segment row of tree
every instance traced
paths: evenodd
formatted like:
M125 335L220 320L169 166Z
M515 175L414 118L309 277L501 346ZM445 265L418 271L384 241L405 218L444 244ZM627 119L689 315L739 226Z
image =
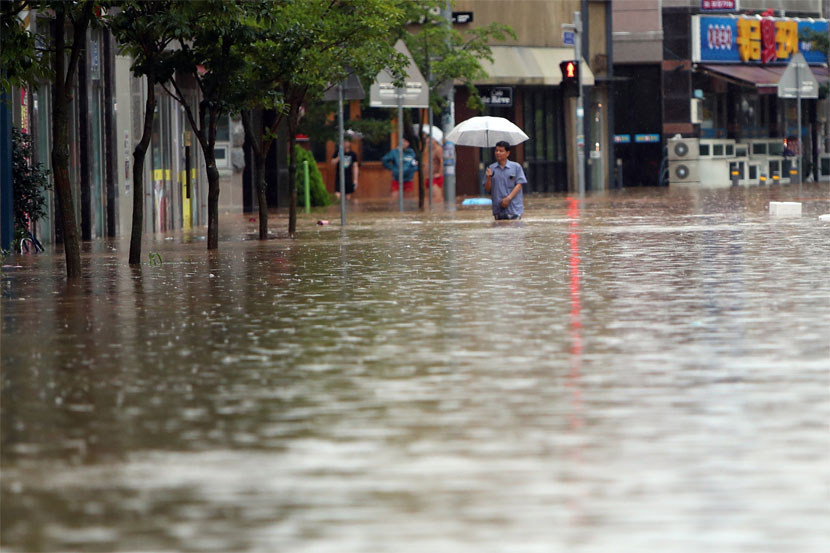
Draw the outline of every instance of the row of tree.
M133 179L134 200L129 263L140 263L143 225L144 159L151 140L156 85L180 103L204 155L208 184L207 249L218 248L219 175L214 154L217 122L226 115L240 112L247 138L254 152L256 183L259 205L259 237L267 238L268 219L264 165L281 125L286 126L289 139L289 235L296 233L296 156L294 144L304 105L319 98L328 87L345 79L351 70L366 81L385 68L402 79L406 60L393 48L396 40L403 37L434 90L441 84L456 79L469 82L483 75L479 59L491 56L487 42L513 32L498 23L461 35L439 17L444 0L154 0L2 1L2 87L52 82L54 94L52 116L53 147L51 161L69 279L81 276L80 242L69 175L69 118L73 88L89 27L106 26L112 33L122 53L132 56L134 75L148 79L143 132L135 148ZM20 25L17 16L31 8L52 16L48 36L33 36ZM198 87L198 105L191 105L186 91ZM267 110L277 115L268 121L253 115ZM441 99L434 93L436 110L441 110Z

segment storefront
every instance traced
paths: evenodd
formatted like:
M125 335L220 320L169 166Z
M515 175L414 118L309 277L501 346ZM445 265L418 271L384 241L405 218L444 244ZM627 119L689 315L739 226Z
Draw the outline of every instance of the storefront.
M823 124L824 100L802 99L802 124L799 130L797 120L797 100L778 97L778 85L793 55L800 51L819 84L830 80L825 54L817 50L806 37L813 33L827 35L829 22L823 19L779 18L737 14L726 16L695 15L691 17L691 55L692 71L689 95L689 113L695 136L685 138L698 139L699 143L687 142L684 150L700 151L700 164L707 163L702 152L712 153L715 142L722 141L724 146L732 145L736 156L746 151L749 157L753 156L753 144L764 142L768 146L754 148L769 158L783 157L779 177L783 183L789 175L788 167L795 167L796 159L801 158L803 179L820 179L818 167L821 158L826 152L825 144L826 128ZM670 181L676 182L679 177L670 170ZM670 165L672 158L672 144L669 140ZM707 173L701 165L699 173Z

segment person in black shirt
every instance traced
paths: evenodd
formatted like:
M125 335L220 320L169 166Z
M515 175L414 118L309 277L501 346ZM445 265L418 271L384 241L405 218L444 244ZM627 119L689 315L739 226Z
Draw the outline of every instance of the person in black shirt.
M344 141L344 162L345 188L346 198L351 199L352 195L358 186L359 174L359 163L357 154L352 151L352 145L350 141ZM340 197L340 176L339 156L332 158L331 162L335 167L335 191L339 200Z

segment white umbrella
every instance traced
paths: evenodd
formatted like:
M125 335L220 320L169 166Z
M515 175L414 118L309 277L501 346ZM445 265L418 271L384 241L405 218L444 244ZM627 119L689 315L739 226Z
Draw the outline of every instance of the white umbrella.
M434 141L442 142L444 134L440 128L435 126L425 125L422 127L418 124L413 124L413 128L416 134L421 128L422 133L427 136L431 134Z
M515 145L525 141L529 138L521 129L507 119L499 117L479 116L463 121L452 129L446 136L446 140L462 145L484 147L494 147L497 142L506 141L511 145Z

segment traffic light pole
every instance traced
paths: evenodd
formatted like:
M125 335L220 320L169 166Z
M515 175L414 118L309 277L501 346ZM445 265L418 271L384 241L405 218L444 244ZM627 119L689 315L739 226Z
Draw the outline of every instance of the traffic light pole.
M577 138L577 159L578 189L580 198L583 198L585 194L585 144L584 121L584 109L582 79L582 69L577 71L578 85L578 92L576 106ZM574 12L574 44L575 58L578 64L582 65L581 42L582 26L581 13L580 11Z

